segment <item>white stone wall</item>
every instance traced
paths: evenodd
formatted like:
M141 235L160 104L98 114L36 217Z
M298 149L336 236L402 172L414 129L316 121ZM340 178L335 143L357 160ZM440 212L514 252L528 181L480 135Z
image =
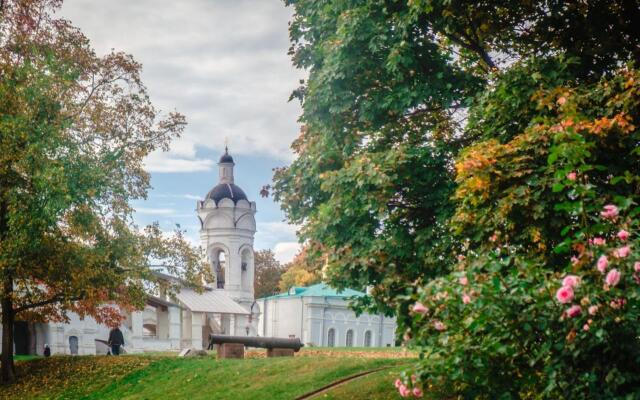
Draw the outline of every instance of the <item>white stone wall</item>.
M303 343L314 346L327 346L327 339L330 328L335 330L335 347L341 347L346 346L347 331L353 330L353 347L363 347L366 332L371 331L371 347L378 347L395 346L396 319L363 313L358 318L353 311L348 308L348 303L345 299L318 297L286 297L266 300L262 299L258 301L262 311L262 316L258 329L261 336L267 336L287 338L290 334L302 338Z

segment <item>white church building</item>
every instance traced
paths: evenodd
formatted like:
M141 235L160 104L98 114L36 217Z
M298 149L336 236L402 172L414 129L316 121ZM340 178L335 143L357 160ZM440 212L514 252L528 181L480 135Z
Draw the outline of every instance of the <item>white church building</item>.
M234 183L234 162L227 149L219 161L219 183L208 192L204 199L196 203L196 212L201 224L200 239L216 278L201 294L185 287L174 295L163 293L148 296L144 310L125 314L121 327L125 341L124 351L131 353L149 351L176 351L186 348L202 349L207 347L209 334L248 336L300 337L304 343L317 346L394 346L395 319L365 314L358 317L348 309L346 297L360 292L350 291L338 294L325 286L312 286L308 288L294 288L287 294L274 296L256 301L254 297L254 245L256 204L248 199L244 191ZM52 354L106 354L108 349L106 343L110 328L100 324L91 318L81 319L71 312L69 323L32 323L17 321L14 334L16 354L43 354L45 343L50 346ZM157 272L158 278L175 281L176 278Z
M258 299L257 302L263 314L258 326L259 335L263 336L287 338L298 337L306 346L339 347L395 347L396 318L364 313L358 316L349 307L349 298L365 296L365 293L349 289L339 292L323 283L307 287L293 287L286 293Z

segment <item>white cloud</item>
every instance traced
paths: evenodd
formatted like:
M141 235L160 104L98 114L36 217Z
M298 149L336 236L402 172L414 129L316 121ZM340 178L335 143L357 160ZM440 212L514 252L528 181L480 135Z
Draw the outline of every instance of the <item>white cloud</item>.
M162 208L140 207L134 208L135 209L137 213L148 215L172 215L176 213L176 210L168 208Z
M207 171L211 170L213 164L213 160L201 159L194 159L176 158L171 156L166 153L158 152L150 155L145 161L146 170L150 172L182 172L180 173Z
M154 192L153 197L164 198L176 198L192 200L203 200L203 197L198 195L188 194L155 194ZM191 216L195 214L190 214Z
M291 225L286 222L272 221L274 222L257 222L257 231L255 236L256 248L272 248L280 242L296 242L296 231L299 227L295 225Z
M300 244L297 242L280 242L275 245L274 251L276 260L283 264L287 263L293 260L294 256L299 252L300 248Z
M100 55L112 49L129 52L144 65L143 79L155 104L164 111L178 110L186 116L188 124L182 138L173 142L169 152L153 154L146 163L152 172L183 172L210 169L212 165L196 157L198 148L221 152L225 137L229 138L231 151L236 154L254 154L272 156L285 162L294 158L289 145L299 133L298 117L301 111L298 102L288 102L289 95L306 74L293 68L289 55L288 23L292 11L279 0L136 0L113 0L108 1L76 0L65 2L61 14L83 30Z

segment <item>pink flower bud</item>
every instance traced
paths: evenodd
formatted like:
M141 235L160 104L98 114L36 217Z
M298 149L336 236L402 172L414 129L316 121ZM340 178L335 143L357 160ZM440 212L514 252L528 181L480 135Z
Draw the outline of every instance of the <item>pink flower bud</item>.
M605 280L606 284L611 287L615 286L619 283L621 275L621 274L617 269L613 269L609 271L610 272L606 275Z
M434 328L439 331L444 331L446 328L446 326L440 321L434 321Z
M575 181L577 177L577 176L576 172L572 172L568 173L566 177L567 177L567 179L571 181Z
M640 272L640 261L636 261L634 264L634 269L636 272Z
M414 387L413 390L413 394L416 398L420 398L423 397L423 392L420 388L416 387Z
M402 381L400 379L396 379L395 383L395 387L398 388L402 385Z
M588 324L584 324L583 326L583 330L585 331L589 331L590 327Z
M619 212L618 208L614 205L610 204L605 206L604 205L603 211L600 213L602 217L606 219L614 220L618 217Z
M577 287L580 281L580 278L574 275L568 275L563 279L562 284L564 286L566 286L574 288Z
M590 315L594 315L596 314L598 310L598 306L597 305L593 305L588 308L588 312Z
M628 256L630 254L631 250L630 246L628 245L617 249L615 249L613 253L614 257L619 258L624 258Z
M626 241L629 237L630 236L629 232L623 229L617 233L617 237L622 241Z
M416 302L413 307L413 311L420 314L424 314L428 313L428 308L421 303L420 302Z
M603 255L598 259L597 264L597 268L600 272L604 274L605 273L608 266L608 258L604 255Z
M569 318L572 318L577 316L581 314L582 311L580 306L578 305L574 305L567 309L566 314Z
M465 304L469 304L471 301L471 297L467 294L463 294L462 299L463 303Z
M465 276L463 276L459 278L459 281L460 285L466 286L468 283L468 278Z

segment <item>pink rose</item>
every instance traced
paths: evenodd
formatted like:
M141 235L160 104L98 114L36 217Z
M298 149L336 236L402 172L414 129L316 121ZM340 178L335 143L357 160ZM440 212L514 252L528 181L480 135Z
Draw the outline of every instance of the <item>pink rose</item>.
M603 211L600 213L603 218L613 220L617 218L619 211L617 207L614 205L611 204L604 206Z
M599 237L595 237L595 238L589 240L590 243L597 246L605 245L606 244L606 240L603 238Z
M564 286L566 286L574 288L579 284L580 280L580 278L574 275L568 275L563 279L562 284Z
M409 397L411 394L411 390L403 384L402 383L398 390L401 397Z
M625 305L626 304L626 300L623 298L619 298L611 301L610 304L611 308L618 309Z
M634 264L634 269L636 272L640 272L640 261L636 261Z
M576 317L576 316L580 315L582 311L580 306L578 305L574 305L567 309L566 311L566 315L570 318Z
M414 374L412 374L411 377L411 382L414 383L417 381L417 376Z
M614 257L618 258L622 258L626 257L630 254L631 250L629 245L616 249L615 249L613 253Z
M566 177L567 177L567 179L571 181L575 181L577 177L577 176L576 172L572 172L568 173Z
M583 326L583 330L585 331L589 331L590 327L588 324L584 324Z
M614 269L610 270L608 274L606 275L605 280L606 284L610 286L615 286L619 283L621 275L621 274L618 270L614 268Z
M605 273L608 266L608 258L604 255L603 255L598 259L597 264L597 268L600 272L604 274Z
M588 308L588 312L590 315L594 315L596 314L598 310L598 306L597 305L593 305Z
M471 302L471 298L468 294L464 294L462 297L462 300L464 304L469 304Z
M459 278L459 283L464 286L466 286L468 283L468 278L465 276L463 276Z
M434 321L434 328L439 331L444 331L446 328L446 326L440 321Z
M556 298L560 303L565 304L571 302L574 296L574 292L572 287L568 286L562 286L556 293Z
M496 242L498 238L497 234L494 233L489 239L491 242Z
M623 229L617 233L617 236L620 240L625 241L629 238L630 235L629 232Z
M428 308L421 303L420 302L416 302L413 307L413 311L420 314L424 314L428 313Z
M424 397L423 396L423 392L420 388L416 387L414 387L413 390L413 395L418 398Z
M403 385L401 380L400 379L396 379L395 383L395 387L398 388L402 385Z

